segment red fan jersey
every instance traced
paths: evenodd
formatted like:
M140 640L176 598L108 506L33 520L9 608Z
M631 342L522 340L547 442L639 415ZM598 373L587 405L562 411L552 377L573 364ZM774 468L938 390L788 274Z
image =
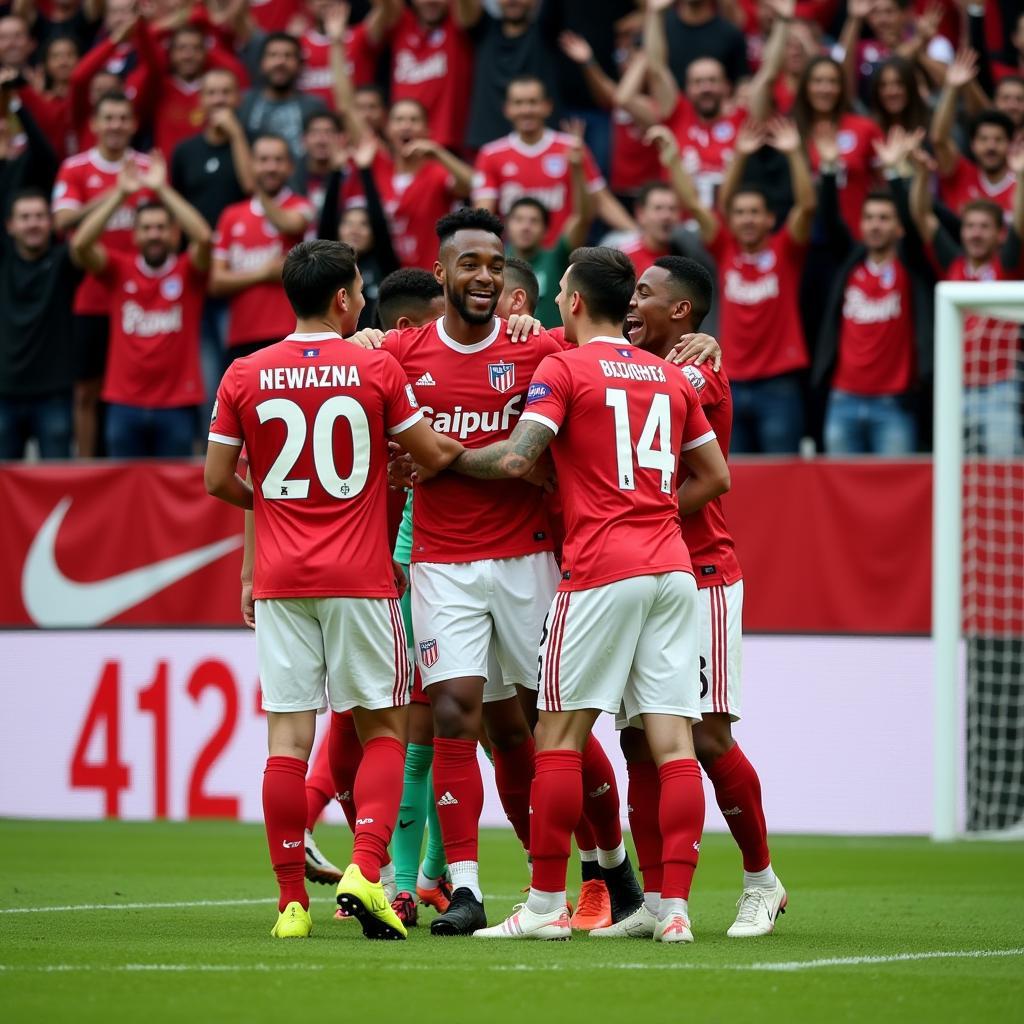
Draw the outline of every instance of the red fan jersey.
M249 0L248 7L253 18L259 27L266 32L281 32L287 29L290 21L299 13L302 5L300 0Z
M669 254L669 250L655 250L648 247L644 242L642 237L638 237L628 242L624 243L619 247L630 259L634 267L635 273L638 278L648 269L652 266L657 259Z
M911 284L906 270L899 260L894 259L882 265L876 265L867 260L859 264L847 279L842 310L837 367L832 383L834 389L857 395L870 396L901 394L911 387L914 369L914 333Z
M725 172L732 159L739 127L747 117L747 111L741 108L710 121L702 119L685 95L680 93L676 107L666 123L678 141L682 165L692 177L703 205L711 209L715 208L718 188L723 180Z
M681 535L677 498L679 455L715 438L692 386L679 369L619 338L597 338L572 352L561 352L544 360L533 377L524 418L543 424L557 434L551 445L564 508L566 532L559 591L585 590L634 576L694 570Z
M798 308L799 283L807 250L806 245L793 241L787 225L766 240L764 248L754 254L742 251L724 223L708 248L718 265L720 308L720 330L733 379L740 381L756 380L802 369L807 366L808 360Z
M329 108L334 109L333 76L331 70L329 37L310 27L301 38L303 68L298 85L301 92L320 98ZM344 41L347 70L355 88L373 83L378 52L371 42L364 24L361 23L346 30Z
M111 289L109 351L102 397L105 401L154 408L168 408L200 404L204 398L200 360L200 323L206 291L206 273L194 268L189 255L173 255L160 267L150 267L139 254L108 253L108 266L102 276Z
M665 180L666 174L655 146L643 144L645 129L636 123L630 114L622 108L612 110L611 191L617 194L627 194L636 192L648 182Z
M258 199L254 198L228 206L219 219L214 237L214 258L225 261L232 272L253 271L282 256L302 240L302 235L283 236L266 217ZM278 281L255 284L231 296L227 345L232 346L285 335L294 324L294 314ZM285 209L303 210L311 223L315 213L308 200L285 189L275 199Z
M860 238L860 220L863 203L871 189L878 185L877 160L872 142L883 139L883 133L880 127L871 119L848 113L841 116L836 137L839 150L839 171L837 177L840 213L854 237ZM812 169L817 173L820 165L820 157L812 138L807 140L807 147Z
M421 103L428 115L430 137L448 149L458 149L462 146L471 95L474 53L468 34L456 25L449 14L435 28L422 25L412 10L406 7L390 35L392 57L391 100L412 99Z
M682 518L682 537L688 549L699 588L736 583L742 576L733 539L727 527L720 496L709 502L700 510ZM730 385L724 369L716 372L707 366L699 367L688 365L679 367L695 390L701 407L718 440L723 456L728 457L732 423L732 402Z
M483 146L476 160L473 193L473 200L497 200L497 209L502 216L506 215L514 201L524 196L536 198L548 209L550 216L548 231L542 244L548 248L557 242L571 213L571 179L567 155L573 144L571 136L546 129L540 139L532 145L526 144L514 133ZM605 182L589 150L584 149L584 170L588 191L597 192L605 187Z
M542 359L559 348L545 333L523 344L512 344L506 333L506 321L497 318L487 339L472 345L462 345L448 334L442 318L422 327L388 333L383 348L397 358L437 430L457 439L467 448L478 448L510 436L523 409L530 378ZM450 563L520 556L553 549L544 512L542 489L520 480L482 481L447 472L417 488L413 509L413 538L412 561Z
M103 158L98 149L94 148L69 158L61 164L53 190L52 205L54 212L64 209L79 210L116 186L125 158L133 158L143 174L147 171L150 163L146 155L129 150L120 161L112 162ZM128 197L107 222L101 240L108 252L134 253L132 237L135 208L154 197L150 191L144 190ZM93 275L86 275L76 293L73 308L74 313L82 315L107 315L110 302L108 287Z
M939 195L943 202L955 213L959 215L966 204L972 201L982 199L994 202L1003 209L1006 221L1010 223L1016 190L1016 176L1008 170L1002 179L994 183L990 182L977 165L963 156L960 156L951 174L939 178Z
M364 350L331 333L291 334L283 341L232 363L221 382L211 422L210 441L245 446L253 481L256 542L254 598L345 597L396 598L387 531L387 439L423 418L412 390L394 359L380 350Z
M376 186L389 221L394 249L403 266L432 269L438 250L436 221L452 210L455 199L452 177L440 162L432 159L425 161L414 174L396 174L391 157L378 150L372 169ZM366 204L358 173L353 170L348 176L343 187L343 195L346 208Z

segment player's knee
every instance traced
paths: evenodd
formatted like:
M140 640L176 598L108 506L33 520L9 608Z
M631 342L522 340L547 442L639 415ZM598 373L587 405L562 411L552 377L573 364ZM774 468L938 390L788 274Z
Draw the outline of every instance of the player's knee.
M475 707L468 701L453 693L439 693L432 698L435 735L440 738L476 740L480 734L481 724L479 706Z
M730 750L734 744L728 721L721 721L716 718L706 717L703 721L693 729L693 740L695 752L698 760L701 764L706 766L711 764Z
M632 763L652 760L652 756L643 730L632 727L628 727L620 731L619 738L620 748L626 761Z

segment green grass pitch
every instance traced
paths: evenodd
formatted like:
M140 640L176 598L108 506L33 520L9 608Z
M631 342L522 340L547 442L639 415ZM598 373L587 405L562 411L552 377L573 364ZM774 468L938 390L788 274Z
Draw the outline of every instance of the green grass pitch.
M706 836L691 904L697 943L680 949L638 940L604 941L580 936L565 944L430 938L428 910L406 944L363 941L357 925L333 921L333 892L312 886L314 935L307 941L272 941L274 886L260 827L219 822L179 824L51 823L0 821L0 1015L6 1024L25 1022L196 1021L351 1022L503 1022L708 1021L1012 1021L1024 1014L1024 849L1021 844L963 843L937 847L923 840L777 837L772 858L790 893L790 908L772 937L741 942L725 938L738 892L739 858L727 836ZM483 835L481 855L488 916L495 923L510 909L526 879L524 859L510 831ZM344 862L349 836L340 826L321 825L317 837L328 856ZM570 864L570 889L579 877Z

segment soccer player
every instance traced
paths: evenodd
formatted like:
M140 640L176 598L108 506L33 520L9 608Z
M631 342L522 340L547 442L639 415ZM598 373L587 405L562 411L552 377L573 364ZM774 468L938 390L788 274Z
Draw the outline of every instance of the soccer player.
M690 726L700 719L697 590L690 561L679 531L679 512L694 510L729 487L728 469L693 389L682 372L636 348L620 334L634 290L635 277L627 255L609 248L577 249L561 282L559 302L568 339L580 347L545 359L531 381L527 409L509 439L464 454L452 465L457 473L481 479L523 478L550 446L564 499L567 531L559 589L545 623L540 654L536 770L530 798L533 876L529 897L503 924L476 932L480 938L568 939L572 934L564 899L570 836L582 813L582 751L598 714L624 709L631 724L642 720L660 774L660 827L665 838L660 913L654 936L661 941L692 941L686 900L696 862L704 814L703 791ZM691 472L677 495L679 459ZM642 898L628 916L643 912Z
M328 701L335 712L352 709L364 752L355 781L356 821L352 861L338 886L338 904L358 918L368 938L405 938L406 930L385 897L379 874L398 812L402 783L410 670L386 532L387 436L440 468L461 452L462 446L430 429L401 370L387 354L342 344L341 335L353 330L363 303L354 250L342 242L316 241L299 244L284 261L283 285L296 316L295 331L278 344L231 364L221 384L211 426L205 476L208 493L255 513L256 561L253 592L263 707L267 711L269 756L264 776L263 797L268 843L280 890L279 917L271 934L278 938L307 937L312 929L304 880L305 775L315 731L315 715ZM241 445L246 444L252 487L237 475Z
M731 937L752 937L770 933L787 902L787 893L772 870L758 775L732 736L731 725L741 714L742 613L743 583L741 570L720 502L717 497L682 519L682 536L690 554L698 585L701 704L701 721L692 729L696 755L715 790L717 802L743 856L744 879L737 917L727 934ZM668 360L680 335L697 331L712 302L712 281L706 269L692 259L669 255L658 260L638 280L625 325L627 337L645 352ZM597 936L654 935L661 880L662 847L658 816L659 776L642 730L626 726L620 736L629 776L628 800L631 828L644 880L645 910L626 927L616 925L592 932ZM682 367L718 440L723 455L728 456L732 406L727 374L689 365Z

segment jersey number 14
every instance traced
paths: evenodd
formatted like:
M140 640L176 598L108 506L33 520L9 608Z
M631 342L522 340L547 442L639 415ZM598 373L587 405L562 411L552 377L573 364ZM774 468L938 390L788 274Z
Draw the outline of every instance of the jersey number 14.
M608 388L606 392L606 405L612 409L614 414L615 443L618 485L621 490L635 490L635 468L654 470L660 474L660 490L666 494L671 492L673 475L678 461L671 450L671 408L669 395L657 392L653 397L635 451L635 465L628 405L628 394L624 389Z

